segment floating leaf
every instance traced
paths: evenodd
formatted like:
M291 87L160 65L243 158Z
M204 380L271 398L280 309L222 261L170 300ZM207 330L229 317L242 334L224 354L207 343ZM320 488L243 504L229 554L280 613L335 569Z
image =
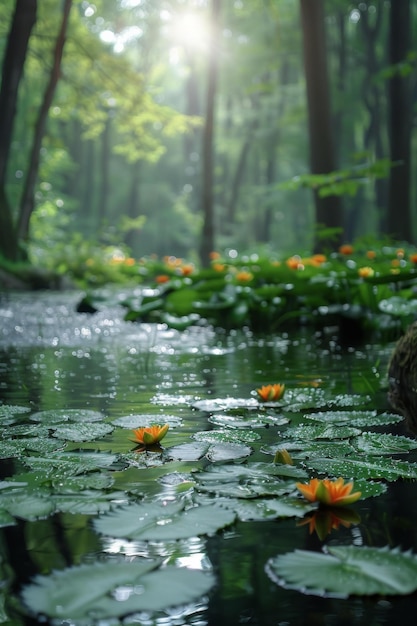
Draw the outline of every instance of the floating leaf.
M14 405L0 405L0 425L3 426L13 424L19 420L19 416L25 415L25 414L30 412L30 409L26 407Z
M258 498L254 500L235 500L232 506L241 521L259 521L270 520L280 518L302 518L308 512L315 508L311 503L304 502L295 498L284 497L278 498Z
M260 405L258 401L253 398L245 398L241 399L230 397L226 398L217 398L201 400L197 401L192 404L193 408L206 412L212 412L223 411L231 409L247 408L254 409L259 408Z
M417 479L417 463L413 463L387 458L376 458L373 456L364 456L351 458L347 457L340 460L334 459L311 459L306 461L306 465L310 468L324 474L338 477L341 476L354 479L358 478L371 479L384 479L388 481L395 481L401 478L408 479Z
M111 433L115 429L112 425L104 423L94 422L93 423L71 424L57 427L53 432L53 436L62 439L75 442L91 441L95 441Z
M83 409L57 409L55 410L48 410L37 412L31 415L30 418L33 421L41 422L48 426L65 422L91 422L104 420L104 415L101 413L96 411Z
M277 414L265 414L252 412L245 416L225 413L217 413L209 417L209 421L214 424L219 426L240 429L266 428L272 425L277 426L288 424L289 419L284 416Z
M356 394L339 394L334 397L330 399L328 405L331 407L341 407L339 408L352 407L365 406L369 404L372 400L371 396Z
M154 571L158 564L152 561L135 560L131 561L106 563L100 562L90 565L83 565L53 572L50 576L37 576L32 583L24 587L22 594L23 601L33 613L47 616L51 618L70 620L85 619L90 623L96 619L108 620L110 618L121 617L140 611L157 611L181 604L185 604L198 599L209 591L214 581L212 575L200 571L170 566Z
M403 419L401 416L387 413L377 414L377 411L328 411L313 413L303 416L307 419L317 421L321 423L329 423L348 424L349 426L361 428L362 427L381 426L396 423Z
M346 598L351 595L404 595L412 593L417 590L417 556L409 552L401 552L397 549L361 547L353 546L329 546L326 554L296 549L294 552L276 556L268 561L266 570L271 579L278 584L287 588L298 590L308 594L341 598Z
M182 425L182 418L173 415L159 414L143 414L145 415L136 414L134 415L124 416L110 421L114 425L129 429L135 429L141 427L148 427L157 424L161 425L164 424L168 424L171 429Z
M52 513L55 509L54 504L51 500L47 492L40 492L36 493L26 493L2 494L0 497L0 508L4 509L11 515L15 517L27 520L34 520L46 517Z
M232 460L248 456L252 453L252 449L244 444L232 443L220 443L212 444L202 441L182 444L168 448L164 451L164 455L167 460L192 461L200 460L204 457L213 462L226 461Z
M57 511L75 514L92 515L107 512L116 506L116 500L119 507L122 503L127 504L127 499L124 492L113 492L110 494L106 494L95 491L77 491L76 493L63 495L54 495L52 499Z
M331 440L344 439L359 435L361 432L359 429L347 426L341 425L336 426L331 424L327 424L314 426L302 425L292 428L287 431L282 433L282 437L291 437L309 440L316 439L327 439Z
M220 529L233 523L235 516L233 512L214 505L200 506L184 510L184 502L164 504L156 503L133 504L101 517L94 521L94 526L97 532L114 537L125 537L130 539L159 541L183 539L201 535L212 535Z
M260 435L258 433L248 430L224 430L199 431L192 436L198 441L202 441L210 443L225 442L237 443L242 442L247 442L251 443L260 439Z
M117 456L107 453L94 453L82 452L78 453L74 452L71 453L65 452L60 454L54 453L47 458L33 457L25 457L22 461L27 466L31 468L35 471L39 471L50 477L59 477L72 476L86 472L95 471L109 467L117 460Z
M411 450L417 449L417 440L404 436L398 436L390 434L376 433L370 432L366 432L361 435L353 440L352 439L352 444L359 452L372 455L380 455L378 454L388 455L405 453Z
M303 460L312 456L316 456L334 458L338 458L355 453L355 449L348 441L328 441L316 440L310 441L300 440L296 441L286 440L279 445L276 444L262 447L261 452L274 456L280 447L290 452L294 459L298 459ZM287 433L287 435L292 434L292 431Z

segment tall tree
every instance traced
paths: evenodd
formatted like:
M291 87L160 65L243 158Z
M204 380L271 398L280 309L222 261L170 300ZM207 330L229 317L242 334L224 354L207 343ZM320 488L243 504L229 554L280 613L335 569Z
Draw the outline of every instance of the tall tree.
M409 0L392 0L390 7L390 22L389 41L390 61L394 71L389 81L389 102L390 106L389 121L390 155L392 161L399 164L391 169L389 184L389 195L387 229L390 234L402 240L410 240L412 230L410 206L411 139L412 129L412 103L410 81L408 71L403 75L400 70L402 64L406 63L410 48L410 31L411 17Z
M6 174L12 139L13 126L16 113L19 84L23 75L23 71L27 53L30 35L36 22L37 12L37 0L16 0L15 8L7 41L2 70L2 80L0 90L0 135L1 139L0 146L0 251L7 259L16 260L18 252L16 233L14 225L13 214L6 194Z
M64 0L62 19L58 35L56 39L53 56L53 63L48 82L43 97L36 121L32 146L27 174L21 202L18 224L17 234L18 240L26 241L28 237L29 225L30 218L35 206L35 187L38 174L42 141L45 133L46 125L49 111L60 75L60 71L70 12L72 4L72 0Z
M203 134L203 150L202 193L201 202L203 217L203 224L200 247L200 257L203 265L208 265L210 252L214 250L214 209L213 188L214 184L213 165L214 114L218 75L218 62L220 31L219 25L221 0L211 0L211 12L207 91L204 129Z
M301 21L303 36L303 53L306 84L309 127L311 172L315 174L325 174L336 170L336 166L333 141L329 85L326 52L326 42L323 5L322 0L300 0ZM321 197L319 193L315 191L316 221L319 225L329 228L341 228L343 224L341 200L339 196L333 196ZM327 245L338 245L341 240L340 236L326 241Z

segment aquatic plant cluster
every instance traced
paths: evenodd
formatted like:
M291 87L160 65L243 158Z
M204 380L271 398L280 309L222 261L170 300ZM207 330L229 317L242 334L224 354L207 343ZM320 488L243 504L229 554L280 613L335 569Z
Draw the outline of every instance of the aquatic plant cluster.
M360 336L364 331L392 337L406 328L417 315L417 251L413 248L386 245L370 249L344 244L337 252L307 256L294 255L284 259L264 258L258 255L239 255L234 249L222 254L213 251L210 268L203 268L175 257L141 259L137 261L122 255L112 261L137 287L127 297L117 302L126 308L125 318L132 321L159 322L177 329L184 329L191 325L204 322L227 329L246 327L255 330L268 332L301 324L321 326L331 324L349 328L349 332ZM80 310L96 310L103 306L112 296L100 289L90 289L80 303Z
M39 574L20 591L21 606L10 592L11 582L6 575L0 592L6 613L10 604L19 613L82 624L137 615L139 622L145 610L148 616L172 606L200 601L216 582L211 569L180 567L176 561L177 547L162 560L158 556L173 542L202 540L240 522L294 519L294 526L307 526L323 542L329 534L361 523L361 517L355 506L359 501L384 495L388 483L405 479L417 480L417 463L396 458L417 449L416 439L380 432L381 427L401 422L401 416L369 409L370 396L342 395L335 397L319 387L290 389L283 383L264 384L246 398L212 398L195 400L189 408L206 416L214 428L197 432L189 439L170 446L170 434L183 428L181 417L163 414L164 423L157 424L150 416L130 415L110 420L100 412L89 410L52 410L33 413L27 408L10 405L0 405L0 421L7 429L7 437L0 441L1 458L19 460L20 471L0 482L0 518L3 527L16 525L19 520L35 521L66 513L77 514L77 529L91 527L105 544L107 556ZM266 573L277 585L324 597L346 598L351 595L405 595L417 591L417 555L397 549L332 544L325 552L299 550L271 556L265 566ZM267 425L275 429L275 443L259 446L260 432ZM255 448L270 460L250 461ZM116 441L126 442L124 452L113 452Z

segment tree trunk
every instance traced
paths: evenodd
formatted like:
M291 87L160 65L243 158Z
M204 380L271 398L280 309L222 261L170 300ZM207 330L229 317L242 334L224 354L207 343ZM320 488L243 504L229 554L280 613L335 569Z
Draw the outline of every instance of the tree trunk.
M16 0L15 9L7 41L2 70L2 78L0 92L0 227L0 252L10 260L18 260L18 249L17 240L11 208L8 202L6 191L6 175L12 139L13 125L16 112L16 106L20 81L22 77L31 32L36 22L37 6L37 0Z
M40 155L42 140L45 132L48 114L59 78L66 33L72 1L73 0L64 0L63 9L63 15L60 30L56 40L53 59L53 64L48 84L45 90L43 100L40 108L35 126L34 135L28 170L22 197L17 232L18 241L27 241L28 237L30 218L35 206L35 187L39 169Z
M206 108L202 150L203 156L202 195L201 199L203 216L203 224L200 248L200 258L203 266L208 266L210 256L210 252L214 250L214 236L213 175L213 154L214 120L215 100L217 87L218 73L219 35L219 26L220 8L221 0L211 0L211 28L209 50L208 83L207 87Z
M390 110L389 114L390 154L391 161L400 163L392 168L389 183L389 195L387 229L389 234L402 240L411 241L412 229L410 210L410 171L411 149L412 116L410 80L408 76L401 76L398 71L389 81L389 96ZM394 65L406 61L407 55L410 51L410 32L411 16L409 0L396 0L391 2L390 17L390 31L389 35L390 63Z
M328 74L327 67L323 4L322 0L300 0L301 20L303 35L304 64L306 83L309 126L311 172L314 174L330 173L336 169L334 152ZM341 201L339 196L320 197L315 191L316 221L318 225L333 229L342 229L343 222ZM332 247L338 246L341 240L340 235L336 237L331 237L320 243Z

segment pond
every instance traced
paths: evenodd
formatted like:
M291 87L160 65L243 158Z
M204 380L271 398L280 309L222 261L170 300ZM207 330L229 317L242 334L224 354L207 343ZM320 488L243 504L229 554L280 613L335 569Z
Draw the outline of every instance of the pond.
M268 626L304 624L407 624L417 605L417 593L350 595L312 593L282 580L273 563L276 557L299 550L323 553L323 547L357 546L417 551L417 489L414 480L383 473L381 481L368 470L374 486L350 507L348 517L326 518L321 526L310 521L315 512L294 490L294 481L306 482L314 475L342 475L326 469L335 458L334 450L353 461L365 452L369 469L381 458L416 463L415 440L386 399L386 371L393 344L340 345L336 328L302 328L269 336L243 331L225 332L202 326L180 332L158 325L125 322L118 306L90 315L75 312L80 293L4 293L0 300L0 469L0 561L2 584L0 591L0 623L18 626L42 623L111 626L116 624L226 626L241 624ZM152 424L170 424L160 448L143 450L132 441L134 429ZM255 389L274 383L285 384L285 394L279 403L260 403ZM286 448L295 465L274 463L275 452ZM397 436L398 447L384 449L385 433ZM363 491L364 477L357 478Z

